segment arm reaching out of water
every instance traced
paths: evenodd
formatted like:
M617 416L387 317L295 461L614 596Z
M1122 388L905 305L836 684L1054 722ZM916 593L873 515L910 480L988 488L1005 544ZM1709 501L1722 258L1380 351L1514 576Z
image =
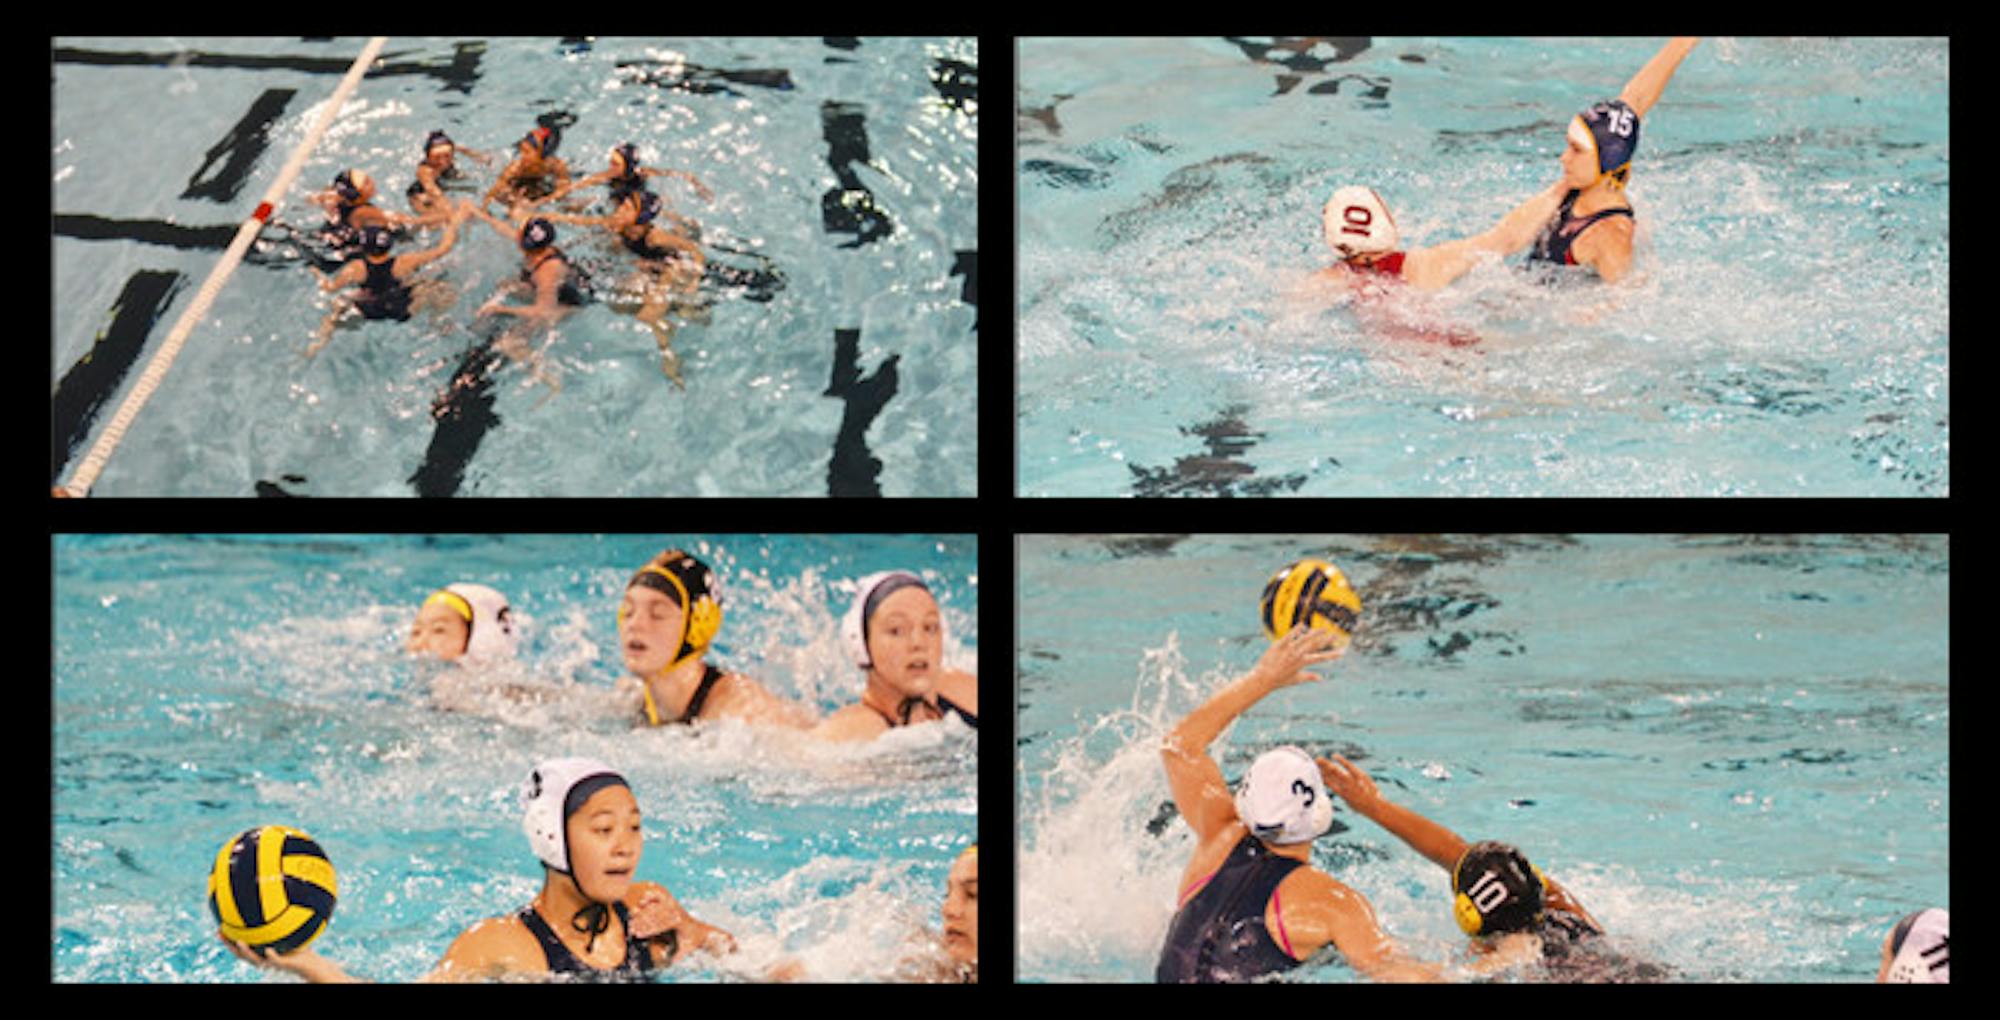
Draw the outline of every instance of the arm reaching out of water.
M1547 188L1529 197L1504 216L1492 229L1477 235L1409 252L1403 267L1403 278L1414 286L1429 290L1442 288L1467 273L1486 255L1505 257L1523 249L1533 242L1537 230L1553 216L1568 188L1560 179Z
M1453 831L1408 808L1385 799L1366 772L1342 756L1336 755L1331 759L1315 759L1329 791L1345 800L1356 811L1381 826L1450 874L1467 851L1468 843ZM1544 874L1548 905L1580 916L1602 931L1602 926L1554 878Z
M1643 118L1660 97L1681 62L1699 41L1699 37L1674 37L1624 87L1619 98Z
M1280 688L1319 680L1318 675L1302 672L1305 667L1337 659L1347 648L1338 632L1300 627L1273 644L1250 672L1220 689L1171 731L1162 745L1162 755L1177 809L1203 841L1236 818L1233 798L1218 766L1207 752L1208 745L1236 718L1269 693Z

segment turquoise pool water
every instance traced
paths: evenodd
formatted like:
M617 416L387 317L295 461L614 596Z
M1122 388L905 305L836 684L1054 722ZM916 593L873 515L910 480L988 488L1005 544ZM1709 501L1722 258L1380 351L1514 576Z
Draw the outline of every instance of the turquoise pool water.
M542 875L521 831L517 792L533 762L566 755L596 756L626 771L646 818L639 878L665 883L696 917L736 933L744 948L740 961L670 969L667 981L736 980L793 956L815 981L881 981L920 932L937 930L952 854L977 838L977 733L954 722L895 732L870 745L834 748L732 725L640 731L604 700L619 672L614 610L630 570L669 544L686 544L718 569L730 601L712 659L824 712L859 695L850 669L842 668L835 627L854 577L893 565L922 572L938 595L948 625L947 663L976 670L979 591L976 541L966 536L98 536L54 539L52 977L61 982L289 982L242 964L216 943L202 883L222 840L256 824L291 824L315 836L337 866L342 899L317 949L366 979L407 981L431 971L452 939L477 920L520 909L539 891ZM467 693L471 677L407 658L400 649L418 603L439 585L463 578L501 588L525 622L518 665L477 674L478 681L521 683L546 695L538 704Z
M1589 102L1615 95L1663 39L1343 39L1309 44L1221 38L1025 39L1018 44L1018 492L1034 496L1195 495L1410 496L1943 496L1949 494L1950 49L1945 39L1706 39L1692 52L1646 120L1629 190L1639 226L1635 276L1605 308L1600 286L1551 289L1509 266L1487 265L1435 296L1404 299L1398 315L1417 325L1479 334L1470 348L1398 340L1362 326L1351 311L1294 297L1306 274L1330 264L1318 217L1335 186L1368 182L1386 198L1409 245L1428 246L1481 231L1556 176L1565 123Z
M977 479L977 39L965 38L392 38L296 181L279 218L308 228L324 217L300 200L356 165L377 177L380 207L401 214L425 137L441 127L464 148L505 155L541 120L561 128L560 155L576 176L605 170L611 146L634 141L645 166L694 173L715 195L707 202L682 179L648 179L672 211L697 222L711 271L700 292L711 308L674 334L687 389L666 381L651 331L599 301L559 324L544 350L564 388L553 399L520 368L474 359L492 330L473 313L522 267L518 253L476 220L430 274L460 288L450 313L343 328L312 361L301 357L329 306L285 231L269 228L217 300L100 479L97 495L822 496L835 488L970 497ZM52 371L60 422L54 458L59 478L99 432L363 47L362 39L55 39L52 72ZM562 227L557 243L596 278L624 279L630 257L600 229ZM452 197L479 198L500 170L459 159L470 179ZM608 213L599 187L585 215ZM451 428L433 420L439 404L451 408Z
M1883 934L1905 912L1949 902L1949 542L1942 536L1820 535L1230 536L1023 536L1018 668L1019 973L1027 981L1150 981L1193 839L1173 810L1157 747L1166 731L1224 682L1250 669L1265 645L1256 620L1257 598L1270 571L1305 554L1342 565L1367 605L1354 652L1322 671L1323 684L1275 692L1249 711L1210 749L1232 783L1259 751L1287 741L1355 758L1389 796L1468 838L1509 840L1567 885L1628 951L1669 964L1688 981L1853 982L1873 980ZM1447 876L1372 823L1342 809L1339 830L1315 843L1313 863L1369 898L1385 931L1422 960L1447 960L1465 945L1450 916ZM1355 981L1345 963L1320 961L1287 977L1300 982Z

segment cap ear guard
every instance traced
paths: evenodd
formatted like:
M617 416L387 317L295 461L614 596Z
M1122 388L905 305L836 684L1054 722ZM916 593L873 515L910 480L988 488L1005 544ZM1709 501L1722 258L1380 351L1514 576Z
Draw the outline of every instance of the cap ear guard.
M1463 892L1456 894L1453 907L1455 920L1462 931L1471 936L1479 936L1484 923L1484 919L1472 902Z
M691 597L687 585L678 574L655 563L649 563L640 569L628 586L639 583L641 577L657 575L671 585L676 602L683 609L683 628L681 640L674 657L665 668L671 669L705 650L713 641L723 621L723 610L716 594L712 570L687 554L676 550L662 555L669 558L678 556L708 575L699 597ZM616 616L621 630L629 615L628 609L621 603Z
M469 630L465 654L474 658L512 658L517 650L520 636L508 601L502 593L488 586L462 582L449 585L440 594L447 595L468 613Z
M704 593L695 603L688 620L684 644L691 647L689 654L707 647L713 640L721 625L722 615L720 607L711 595Z
M1948 913L1940 908L1928 908L1908 915L1899 922L1890 936L1890 950L1893 955L1892 962L1884 978L1885 983L1949 983L1948 930Z
M563 807L569 793L583 781L595 776L618 776L617 771L601 761L587 758L565 758L543 762L533 769L522 788L523 814L523 829L536 856L552 870L565 874L571 873L565 826L567 819Z

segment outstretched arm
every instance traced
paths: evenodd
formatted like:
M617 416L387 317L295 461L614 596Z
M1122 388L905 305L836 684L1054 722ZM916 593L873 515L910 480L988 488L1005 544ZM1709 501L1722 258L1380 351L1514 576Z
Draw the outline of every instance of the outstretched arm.
M1162 756L1177 809L1203 840L1234 818L1234 805L1219 767L1206 752L1209 744L1238 716L1270 692L1285 686L1317 681L1318 675L1300 672L1304 667L1335 659L1346 651L1337 632L1301 627L1271 645L1251 672L1224 686L1179 723L1163 742Z
M1642 118L1657 102L1681 62L1699 41L1699 37L1674 37L1626 84L1619 97Z
M1464 853L1467 843L1455 833L1415 812L1385 799L1366 772L1342 756L1335 755L1332 760L1321 758L1316 760L1328 789L1343 799L1354 809L1402 840L1413 849L1449 872Z
M456 242L458 229L463 222L474 213L469 200L462 200L452 211L445 231L438 246L429 250L401 257L398 263L403 272L397 275L401 278L448 253Z
M1532 243L1538 230L1553 217L1568 189L1564 181L1558 180L1546 189L1531 196L1505 215L1492 229L1474 236L1414 251L1406 258L1404 276L1408 282L1422 289L1436 289L1447 285L1468 272L1486 255L1508 256Z
M601 171L561 185L543 198L530 201L528 206L537 207L554 202L568 195L572 191L602 183L611 179L613 175L608 171Z
M1386 800L1366 772L1342 756L1335 755L1332 760L1316 759L1329 790L1341 797L1359 812L1450 873L1469 845L1453 831L1407 808ZM1549 906L1579 915L1601 931L1603 926L1555 879L1543 874L1547 887L1546 901Z
M1463 968L1447 968L1412 956L1381 929L1366 898L1322 873L1309 873L1301 902L1286 901L1288 924L1296 938L1331 941L1354 970L1377 982L1440 982L1487 975L1530 962L1540 954L1540 942L1532 936L1518 935L1497 941L1493 951L1480 961Z
M690 184L704 201L712 201L713 194L696 176L689 172L677 170L646 168L640 172L645 176L671 176L683 178Z

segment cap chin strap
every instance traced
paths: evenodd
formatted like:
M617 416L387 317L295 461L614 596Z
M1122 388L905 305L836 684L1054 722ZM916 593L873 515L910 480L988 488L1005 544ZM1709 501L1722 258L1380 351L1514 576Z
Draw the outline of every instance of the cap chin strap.
M586 954L593 952L596 939L608 930L611 910L608 905L593 899L583 891L573 872L555 868L543 861L545 869L552 873L561 875L576 891L578 896L586 904L572 915L570 923L573 930L589 936L585 949Z
M610 910L606 904L591 900L587 905L572 916L571 923L574 930L589 935L585 950L586 954L593 950L596 939L608 929Z

